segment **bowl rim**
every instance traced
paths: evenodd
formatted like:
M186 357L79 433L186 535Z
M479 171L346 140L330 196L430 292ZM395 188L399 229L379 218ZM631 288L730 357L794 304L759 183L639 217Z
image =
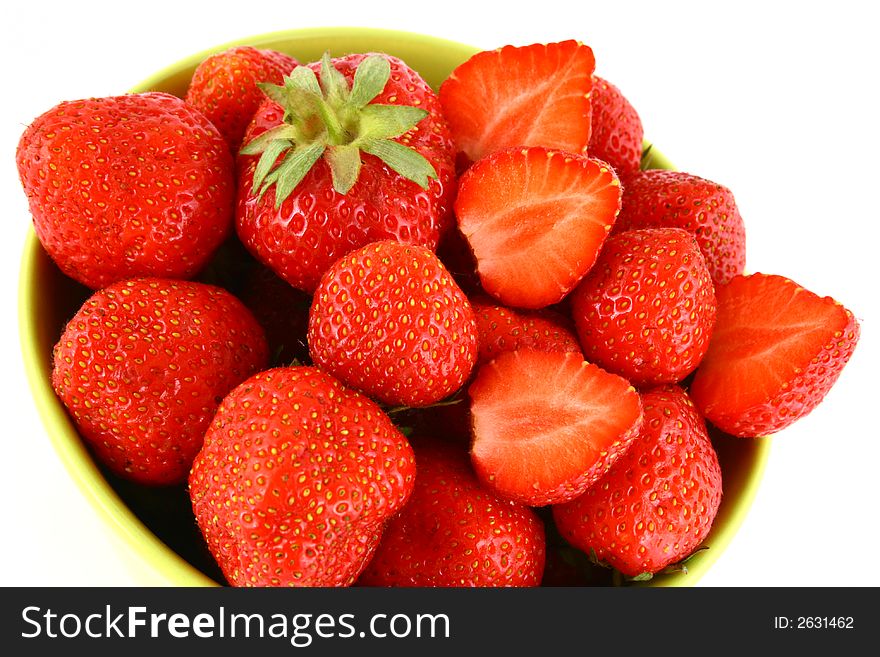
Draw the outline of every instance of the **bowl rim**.
M19 339L30 391L45 431L69 475L108 527L112 528L138 562L165 583L178 586L216 586L220 584L187 561L153 533L128 506L101 473L87 449L80 440L71 440L69 416L55 394L50 381L44 377L39 362L47 356L39 350L33 337L39 319L30 295L36 284L37 260L41 255L42 247L31 224L26 238L19 273L18 298L18 319ZM310 27L269 32L233 40L202 50L170 64L130 88L129 92L143 91L156 86L158 82L195 65L211 54L240 45L260 46L287 39L330 38L357 38L407 40L424 46L476 52L478 48L443 38L406 31L378 28L346 27ZM700 554L685 577L664 578L662 586L693 586L717 562L741 527L753 503L764 474L772 441L768 436L754 439L737 439L757 441L752 457L752 464L742 484L736 505L722 527L712 528L712 548ZM651 152L652 162L659 168L674 168L671 162L654 147Z

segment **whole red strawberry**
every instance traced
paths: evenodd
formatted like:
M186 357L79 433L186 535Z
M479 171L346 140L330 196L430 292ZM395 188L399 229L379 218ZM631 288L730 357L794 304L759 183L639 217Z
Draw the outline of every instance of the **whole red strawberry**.
M93 294L67 325L54 350L53 387L68 410L80 434L101 462L122 477L146 484L161 485L183 482L220 400L229 390L266 365L267 349L263 332L251 314L237 299L223 289L199 283L159 279L137 279L116 283Z
M537 311L522 311L502 306L485 296L479 296L471 299L476 318L479 337L479 363L488 362L501 353L523 349L532 349L540 351L567 352L581 353L581 349L572 323L569 318L552 310L544 309Z
M644 131L639 115L631 104L616 86L597 76L593 76L593 84L590 97L592 105L592 128L588 150L590 156L606 162L622 177L635 173L639 170L641 160Z
M716 326L708 350L691 384L690 391L695 403L708 420L727 433L743 437L751 437L775 433L811 412L822 400L837 380L856 347L861 327L852 312L830 297L820 297L787 278L757 273L749 276L737 276L717 288L718 312Z
M403 510L389 522L375 556L359 580L360 584L371 586L473 587L537 586L541 581L545 557L545 540L543 524L533 510L524 505L501 498L481 485L472 471L466 452L456 446L418 438L414 443L418 473L412 495Z
M185 97L186 101L207 116L223 135L233 153L237 153L249 123L260 104L266 99L259 87L258 83L270 83L281 84L284 76L292 71L299 64L295 59L283 53L269 49L259 49L249 46L236 46L210 56L200 63L194 72Z
M387 55L356 54L296 68L282 86L262 85L272 99L258 109L245 140L239 184L237 231L247 249L293 286L312 293L325 270L342 255L371 242L390 239L435 250L442 234L451 223L451 205L454 192L454 147L437 97L424 80L400 60Z
M478 349L476 323L470 303L435 254L423 247L384 241L368 245L341 258L327 271L315 293L309 319L308 342L311 355L315 364L348 384L387 404L411 406L424 406L440 400L459 389L468 378L475 362Z
M622 207L614 228L615 232L644 228L678 227L687 230L695 235L714 282L723 283L744 271L746 253L745 227L731 190L719 184L684 172L655 169L640 172L625 178L623 185Z
M694 370L707 350L715 321L716 305L713 284L699 247L690 233L676 228L635 230L612 236L607 242L594 267L572 294L572 313L586 359L639 385L679 382Z
M553 515L560 533L573 545L586 552L595 551L595 556L630 577L656 572L687 557L701 544L708 534L718 509L722 494L721 470L703 420L684 391L671 385L653 389L642 394L643 424L638 436L628 451L585 493L571 502L553 507Z
M164 93L145 93L63 102L37 118L22 134L16 154L17 166L39 240L63 273L95 290L123 279L142 277L188 278L197 274L231 230L235 186L233 160L221 135L206 117L180 99Z
M275 368L255 375L228 394L219 407L190 473L189 490L195 517L210 550L228 581L234 586L346 586L352 584L366 566L379 543L386 522L403 507L413 488L416 467L411 446L377 405L324 372L311 367Z

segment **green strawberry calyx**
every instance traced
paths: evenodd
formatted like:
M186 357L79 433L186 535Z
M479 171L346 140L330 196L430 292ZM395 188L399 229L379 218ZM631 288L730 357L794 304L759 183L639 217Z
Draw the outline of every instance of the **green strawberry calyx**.
M333 66L328 52L321 60L320 80L309 66L298 66L284 78L281 85L262 83L259 88L284 109L283 123L266 131L242 147L241 155L260 155L254 172L253 192L261 196L275 184L276 208L288 197L316 162L323 156L331 171L333 189L345 195L357 181L362 164L361 151L376 156L391 169L425 189L429 179L438 177L434 167L417 151L394 140L412 129L429 114L426 110L412 106L371 103L385 88L391 72L389 60L381 55L369 55L358 65L351 86L340 71Z

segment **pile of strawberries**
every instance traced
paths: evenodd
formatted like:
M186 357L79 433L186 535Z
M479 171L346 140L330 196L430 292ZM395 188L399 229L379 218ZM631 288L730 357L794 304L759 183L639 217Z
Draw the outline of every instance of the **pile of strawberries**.
M515 586L564 583L568 550L639 580L681 563L704 543L722 499L722 476L706 424L743 439L777 432L811 411L828 392L855 348L860 329L851 312L779 275L745 273L745 231L732 194L725 186L679 171L641 170L643 133L639 115L614 85L594 75L594 54L586 44L569 41L480 52L456 68L436 93L400 59L384 54L353 54L304 65L279 52L236 46L201 62L184 99L157 92L63 102L36 119L22 135L16 159L37 235L61 271L94 291L65 328L54 351L53 385L87 445L111 473L148 486L186 485L197 525L226 578L232 585Z

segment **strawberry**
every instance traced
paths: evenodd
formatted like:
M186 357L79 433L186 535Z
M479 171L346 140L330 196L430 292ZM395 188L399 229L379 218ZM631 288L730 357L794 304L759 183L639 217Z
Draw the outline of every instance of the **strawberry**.
M493 152L512 147L540 146L579 154L585 152L590 138L591 118L590 96L595 62L592 49L578 42L569 40L564 42L517 47L511 46L478 53L457 67L441 85L439 95L457 147L470 161L476 161Z
M295 59L283 53L268 49L259 49L249 46L236 46L214 54L203 60L196 68L184 99L211 120L226 140L232 152L237 153L250 120L265 97L258 84L263 83L281 84L284 76L292 71L299 64Z
M738 276L716 288L718 307L717 322L708 350L691 384L690 392L696 405L709 421L727 433L737 436L749 437L776 433L812 411L822 400L836 381L851 356L859 338L860 327L852 313L830 297L820 297L786 278L758 273L748 276Z
M98 459L117 475L144 484L159 485L183 483L221 398L232 388L266 365L267 349L263 332L251 314L237 299L223 289L200 283L159 279L137 279L116 283L93 294L69 322L54 350L53 387L70 414L82 438L92 449Z
M580 345L568 318L554 311L546 309L538 311L520 311L498 305L488 298L481 296L470 299L476 316L479 339L478 363L482 364L491 360L500 353L522 349L532 349L541 351L581 353Z
M417 73L392 56L358 54L295 68L282 86L262 85L271 98L258 109L249 128L240 169L237 228L240 237L251 253L293 286L312 294L325 270L340 257L371 242L390 239L434 249L451 222L452 195L454 190L454 147L436 95Z
M590 156L605 161L612 166L621 177L636 173L639 169L641 161L644 132L640 118L635 109L615 85L594 75L591 96L592 113L591 118L591 134L588 149Z
M466 453L458 447L435 441L422 439L413 441L418 473L412 495L403 510L389 522L375 556L358 582L368 586L449 587L514 587L537 586L541 581L545 557L545 540L543 524L533 510L522 504L501 498L481 485L474 474Z
M722 494L721 472L717 456L707 434L705 423L684 391L677 386L667 385L642 393L643 419L642 428L630 449L584 494L570 502L552 507L557 528L564 538L584 552L595 552L595 557L630 577L655 573L691 554L706 538L718 509Z
M455 209L459 227L471 246L484 290L507 306L536 309L558 302L573 288L592 266L620 208L621 190L615 173L603 162L544 148L534 147L500 151L477 162L461 177Z
M124 279L142 277L190 278L199 272L230 231L235 187L233 162L223 138L206 117L176 97L160 92L62 102L36 119L23 133L15 156L39 241L64 274L95 290Z
M235 586L346 586L353 583L372 557L388 519L402 509L414 486L415 462L411 446L376 404L318 369L310 367L275 368L256 374L230 392L222 401L190 473L189 490L195 517L209 548L228 581Z
M572 294L572 313L585 357L606 369L628 379L636 386L678 382L694 370L707 350L715 321L716 305L713 284L703 257L692 234L677 228L635 230L611 236L594 267Z
M309 319L308 338L310 353L315 364L344 382L387 404L424 407L444 398L462 386L473 368L478 349L476 323L469 301L437 257L427 248L383 240L361 248L340 259L327 271L315 293Z
M642 416L639 396L626 380L585 362L579 354L520 350L504 353L480 368L470 388L473 438L471 456L477 475L483 484L505 497L533 506L540 506L568 501L580 495L606 471L626 450L636 434Z
M644 228L678 227L694 233L714 282L723 283L744 271L746 250L745 229L732 192L724 186L684 172L661 170L646 170L627 177L624 182L622 208L615 227L615 232Z

